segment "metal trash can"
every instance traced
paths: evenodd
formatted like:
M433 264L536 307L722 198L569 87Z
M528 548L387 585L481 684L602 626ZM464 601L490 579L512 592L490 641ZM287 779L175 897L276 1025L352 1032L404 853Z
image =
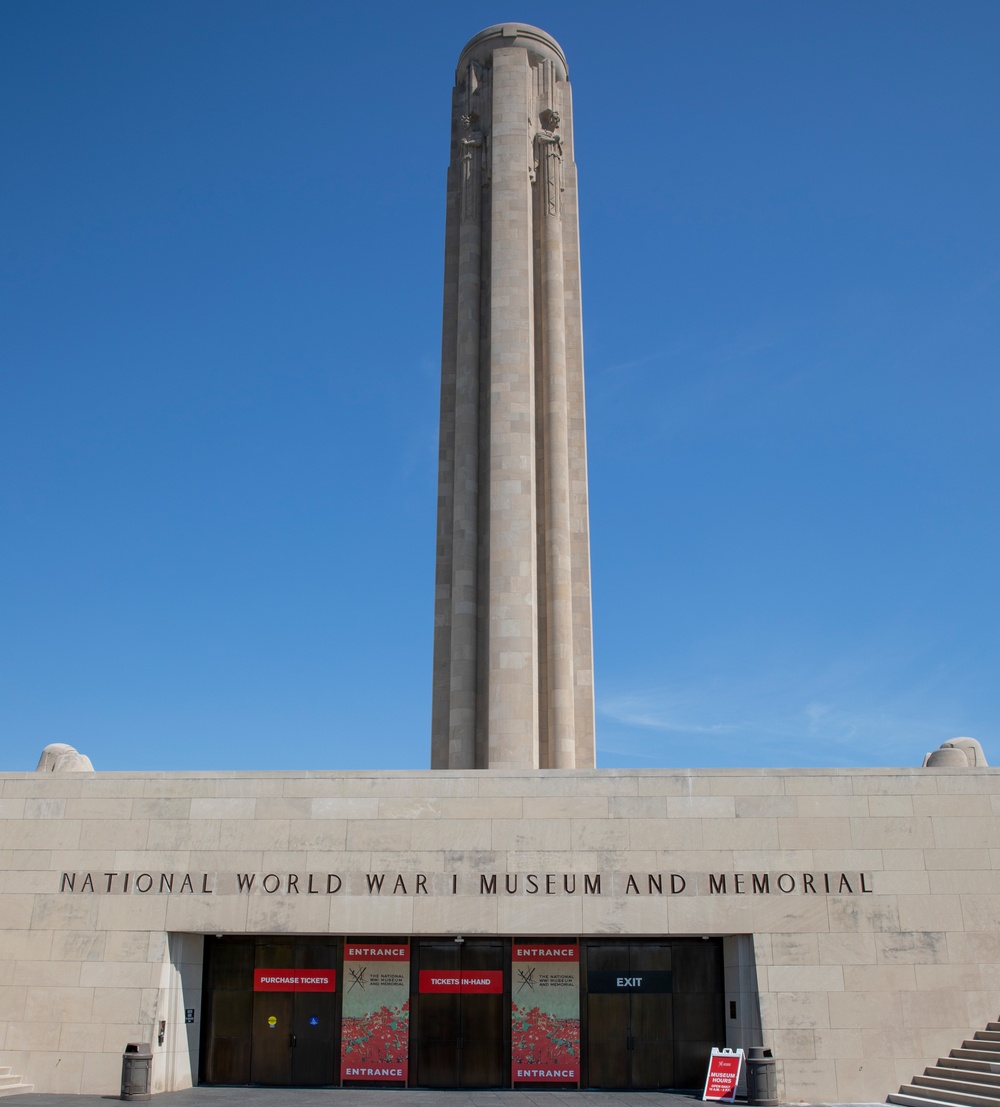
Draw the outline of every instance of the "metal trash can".
M747 1102L750 1107L780 1107L777 1089L776 1061L773 1056L772 1051L761 1046L749 1046L747 1052Z
M128 1043L123 1055L120 1099L125 1100L145 1101L151 1099L151 1075L152 1051L150 1043Z

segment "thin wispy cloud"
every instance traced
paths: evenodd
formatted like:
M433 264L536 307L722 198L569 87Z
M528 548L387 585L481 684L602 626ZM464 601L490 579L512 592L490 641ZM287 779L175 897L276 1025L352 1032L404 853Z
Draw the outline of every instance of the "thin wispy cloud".
M669 719L655 709L643 708L642 703L644 697L640 696L632 707L631 698L627 697L617 700L601 700L599 707L601 714L625 725L654 730L679 733L720 734L737 732L740 728L737 724L703 724Z
M817 668L783 666L725 681L716 678L696 680L688 673L674 681L616 689L598 698L598 747L602 754L670 764L713 764L733 766L918 765L924 753L959 733L961 713L933 688L900 682L899 674L920 650L914 643L909 651L897 651L891 667L884 660L893 654L886 648L880 668L875 649L862 649Z
M719 438L742 428L773 428L817 420L822 405L811 396L824 372L814 349L806 355L798 326L786 327L772 320L721 336L695 335L657 350L605 366L588 359L593 436L641 448L666 440L678 442L704 437ZM641 411L634 405L637 393L645 397ZM628 424L628 434L622 434L622 424Z
M664 349L635 358L609 365L591 365L588 361L588 376L603 376L618 373L623 373L633 369L657 363L670 361L683 356L686 352L684 344L676 343Z

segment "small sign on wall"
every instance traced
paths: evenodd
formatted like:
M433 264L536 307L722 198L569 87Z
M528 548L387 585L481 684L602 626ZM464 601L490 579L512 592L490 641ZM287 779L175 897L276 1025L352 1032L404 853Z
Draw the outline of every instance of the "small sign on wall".
M195 1021L195 1009L191 1008L192 1009L185 1009L185 1024L193 1024Z
M710 1061L702 1100L732 1103L735 1099L744 1057L743 1049L734 1050L713 1048L711 1054Z

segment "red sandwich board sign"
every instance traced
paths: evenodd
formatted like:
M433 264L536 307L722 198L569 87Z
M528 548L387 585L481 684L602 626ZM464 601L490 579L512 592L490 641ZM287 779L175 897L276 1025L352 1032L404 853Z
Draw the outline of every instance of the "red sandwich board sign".
M703 1101L734 1102L744 1057L742 1048L735 1050L712 1048L710 1062L703 1095Z

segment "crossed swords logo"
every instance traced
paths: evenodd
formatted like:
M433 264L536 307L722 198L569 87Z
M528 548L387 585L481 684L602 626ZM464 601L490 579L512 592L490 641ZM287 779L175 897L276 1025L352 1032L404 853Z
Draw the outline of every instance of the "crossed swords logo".
M534 990L534 979L535 967L527 970L518 969L518 976L521 982L517 989L517 995L526 987L530 990Z
M349 968L349 972L351 979L351 983L348 988L348 992L352 991L356 985L364 991L366 983L365 978L367 966L357 969Z

